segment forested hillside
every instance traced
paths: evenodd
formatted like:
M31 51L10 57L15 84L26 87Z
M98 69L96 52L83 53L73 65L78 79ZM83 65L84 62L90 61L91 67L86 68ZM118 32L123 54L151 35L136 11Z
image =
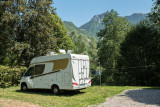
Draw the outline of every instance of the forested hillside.
M89 34L88 31L80 29L71 22L65 21L63 22L66 29L67 29L69 35L72 31L76 31L79 35L80 34L86 35L89 39L90 38L93 36Z

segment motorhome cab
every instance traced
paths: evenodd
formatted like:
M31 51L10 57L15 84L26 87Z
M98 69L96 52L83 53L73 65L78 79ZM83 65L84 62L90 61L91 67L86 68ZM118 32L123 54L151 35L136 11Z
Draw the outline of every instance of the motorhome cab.
M39 57L32 59L32 60L28 69L24 74L21 80L21 90L34 89L50 89L52 90L54 94L58 94L60 91L61 90L79 90L84 89L87 87L91 86L90 69L90 63L89 58L87 55L69 54L58 54L60 55L44 56Z

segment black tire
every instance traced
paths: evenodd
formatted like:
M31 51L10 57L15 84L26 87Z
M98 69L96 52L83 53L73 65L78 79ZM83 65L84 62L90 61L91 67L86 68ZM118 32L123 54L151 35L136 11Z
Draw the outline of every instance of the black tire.
M28 89L27 85L24 83L22 83L21 86L21 91L27 91Z
M52 93L55 95L61 94L60 93L60 91L58 86L54 85L53 85L51 89Z

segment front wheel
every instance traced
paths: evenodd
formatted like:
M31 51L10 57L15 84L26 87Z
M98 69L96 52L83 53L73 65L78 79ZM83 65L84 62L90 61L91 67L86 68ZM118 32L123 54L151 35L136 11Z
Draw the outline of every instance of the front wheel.
M26 84L22 84L21 87L21 91L27 91L28 89L28 88Z
M52 86L51 91L52 89L52 93L55 95L58 95L60 92L59 87L57 86Z

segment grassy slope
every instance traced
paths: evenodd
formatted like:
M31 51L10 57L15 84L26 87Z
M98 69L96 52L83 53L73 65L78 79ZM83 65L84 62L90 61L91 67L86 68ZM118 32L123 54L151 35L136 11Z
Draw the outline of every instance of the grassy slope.
M14 99L32 103L41 105L42 106L49 107L53 106L60 107L66 106L64 107L79 107L98 104L104 102L107 97L110 97L120 93L125 90L129 89L133 89L144 88L146 87L131 87L125 86L127 87L113 86L104 86L100 87L98 86L94 86L89 88L88 88L84 90L81 90L79 94L73 93L65 93L61 95L57 96L52 95L49 91L41 90L43 91L37 90L39 91L33 90L32 90L28 92L21 92L19 89L19 87L13 87L5 89L0 89L0 96L1 98Z

